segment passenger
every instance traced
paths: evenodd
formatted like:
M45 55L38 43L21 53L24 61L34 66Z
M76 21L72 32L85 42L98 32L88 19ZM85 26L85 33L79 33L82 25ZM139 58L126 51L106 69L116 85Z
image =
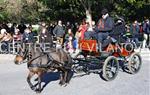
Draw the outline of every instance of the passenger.
M91 39L92 38L96 39L95 36L96 32L95 34L95 23L96 22L92 21L92 27L90 27L89 23L87 26L87 30L84 34L84 38L87 39Z
M125 38L124 40L123 35L127 34L126 33L125 21L124 21L123 17L118 17L114 27L113 32L110 32L109 35L110 36L112 37L120 43L124 43L125 42Z

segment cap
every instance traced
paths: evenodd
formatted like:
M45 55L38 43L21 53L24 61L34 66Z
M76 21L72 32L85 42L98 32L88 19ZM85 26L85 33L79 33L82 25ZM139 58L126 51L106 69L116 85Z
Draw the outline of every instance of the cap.
M105 7L101 12L102 15L104 15L108 13L108 11Z

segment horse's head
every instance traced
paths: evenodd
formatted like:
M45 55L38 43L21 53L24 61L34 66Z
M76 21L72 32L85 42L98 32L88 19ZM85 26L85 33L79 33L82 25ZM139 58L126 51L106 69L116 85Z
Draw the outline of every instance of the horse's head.
M18 65L24 63L24 62L28 57L29 51L26 49L19 48L19 51L16 56L14 60L14 63Z

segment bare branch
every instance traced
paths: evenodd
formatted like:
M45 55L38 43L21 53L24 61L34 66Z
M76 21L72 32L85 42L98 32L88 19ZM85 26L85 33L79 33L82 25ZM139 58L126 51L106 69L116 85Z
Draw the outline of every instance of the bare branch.
M85 4L84 0L79 0L83 6L86 11L88 9L86 5L85 6L86 2Z

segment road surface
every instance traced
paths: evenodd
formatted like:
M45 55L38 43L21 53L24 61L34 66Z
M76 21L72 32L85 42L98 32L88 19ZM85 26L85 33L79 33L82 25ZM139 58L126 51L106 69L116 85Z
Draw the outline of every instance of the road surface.
M131 75L124 72L120 71L116 79L112 81L108 82L105 81L99 77L100 76L96 74L84 75L86 76L72 78L69 85L65 87L62 87L58 85L58 74L54 73L49 74L45 75L47 79L44 81L48 83L40 95L150 95L150 52L147 50L143 50L141 54L143 62L142 67L139 73L135 74L136 75ZM27 73L28 75L28 70L26 66L26 64L19 65L15 65L13 62L13 60L14 56L10 55L0 55L0 95L38 95L30 89L26 81Z

